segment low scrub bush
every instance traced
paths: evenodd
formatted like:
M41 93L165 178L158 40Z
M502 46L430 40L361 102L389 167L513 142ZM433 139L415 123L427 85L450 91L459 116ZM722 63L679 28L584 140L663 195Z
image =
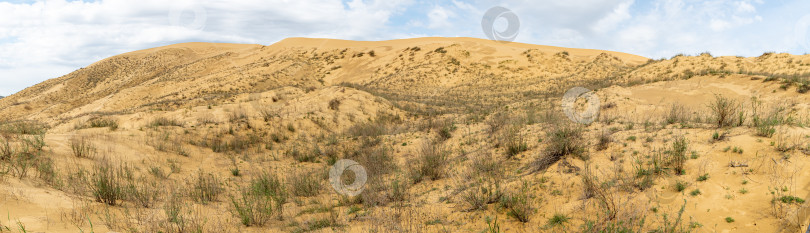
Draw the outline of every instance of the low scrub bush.
M534 171L544 170L567 155L578 155L582 157L585 150L585 144L582 138L582 128L569 124L565 124L551 129L551 131L547 133L548 144L545 150L538 159L533 162L532 165Z
M215 175L210 173L206 174L201 171L193 178L191 183L192 187L189 196L196 201L203 204L208 204L206 203L217 201L219 196L224 190L221 186L219 179Z
M160 117L153 119L149 124L149 126L155 127L168 126L177 126L181 127L184 125L178 121L177 120L171 119L164 117Z
M734 114L738 114L740 106L735 100L725 97L721 95L715 95L715 99L713 101L709 106L712 115L712 119L713 123L717 125L718 128L722 128L724 127L731 126L735 123Z
M69 146L70 146L74 156L80 158L93 158L96 152L96 148L88 138L82 137L73 137L69 142Z
M231 197L231 203L234 209L234 214L239 218L241 223L246 226L262 226L266 224L269 219L274 215L281 219L283 208L283 204L287 202L288 194L281 180L276 176L266 172L252 179L249 186L241 189L239 195Z
M102 161L94 167L93 174L91 181L91 187L93 195L98 202L113 206L125 197L125 185L127 179L131 173L126 171L127 168L119 166L114 166L108 161Z
M320 177L317 172L311 172L303 170L291 174L287 179L289 182L291 193L296 196L305 197L310 197L315 196L319 194L321 190L321 181Z
M431 141L424 144L421 149L419 155L416 160L411 162L411 166L409 171L409 175L414 184L426 180L437 180L441 178L445 175L445 170L448 165L448 157L450 153L444 146Z
M521 222L528 222L530 217L535 211L533 196L531 196L528 183L524 181L522 186L517 190L508 193L503 196L500 202L500 206L506 210L508 216L512 217Z

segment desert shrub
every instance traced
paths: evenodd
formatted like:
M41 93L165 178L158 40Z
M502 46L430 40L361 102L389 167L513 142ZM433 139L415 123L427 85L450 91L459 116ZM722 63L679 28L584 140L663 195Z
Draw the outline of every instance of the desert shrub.
M511 117L508 112L496 112L498 113L491 114L487 120L486 119L486 123L489 127L488 128L488 132L490 136L495 134L497 132L502 128L508 125L511 120Z
M316 218L308 220L302 225L296 227L292 232L313 232L318 231L325 228L335 228L343 226L337 221L338 214L335 210L329 210L329 216Z
M675 190L679 192L680 192L684 191L687 187L688 184L686 182L682 181L677 181L675 185Z
M37 171L37 177L45 182L50 185L56 188L61 188L62 180L60 179L52 158L48 157L41 157L37 159L36 165L34 165Z
M319 147L315 144L312 152L308 151L304 151L299 149L299 146L296 145L291 148L285 152L285 154L295 159L296 161L301 162L315 162L317 158L320 153L319 153L315 151L319 151Z
M93 158L96 152L96 148L87 138L83 137L73 137L69 142L69 146L70 146L74 156L80 158Z
M686 153L688 149L688 143L684 137L678 137L674 139L671 148L669 151L670 158L667 165L672 167L675 173L679 175L685 174L684 166L687 159Z
M154 119L149 123L149 126L153 127L170 126L177 126L182 127L182 123L178 122L177 120L171 119L164 117L158 117Z
M44 134L47 130L47 125L43 123L35 121L17 121L15 122L0 122L0 134L10 134L33 135L40 135Z
M272 198L277 204L277 209L281 210L281 206L286 202L288 195L287 191L281 180L278 177L267 172L265 172L251 180L250 189L254 194Z
M356 149L347 151L347 158L355 161L362 165L366 171L367 176L366 187L360 196L356 196L355 200L362 203L367 206L372 206L383 205L392 201L400 200L404 198L404 193L393 193L398 189L403 192L407 184L398 178L392 178L388 175L399 170L391 152L392 149L380 142L373 142L367 142ZM353 172L345 172L346 178L345 182L352 183L348 178Z
M264 226L273 216L276 209L271 198L268 198L254 193L249 189L242 189L238 195L231 197L231 203L233 208L233 212L243 225L248 226Z
M152 208L159 199L160 198L161 188L162 188L158 182L153 180L149 180L145 178L142 178L128 182L125 188L125 195L128 200L139 205L144 208Z
M283 209L283 204L287 202L288 194L282 182L278 177L267 172L265 172L252 179L249 186L241 189L239 195L231 197L231 203L234 209L234 214L239 218L241 223L246 226L262 226L274 215L281 218Z
M503 196L500 202L500 206L506 210L508 216L512 217L521 222L528 222L529 218L535 211L533 196L531 196L528 182L524 181L521 187L517 190L508 193Z
M597 144L596 145L596 150L601 151L607 149L609 145L612 141L612 132L609 130L603 130L599 135Z
M337 111L338 110L341 103L342 102L338 99L333 99L328 102L328 107L329 109Z
M438 133L439 139L443 141L452 138L452 134L457 128L454 123L450 120L445 120L441 122L441 123L437 133Z
M753 123L756 128L756 135L764 137L771 137L775 134L776 130L776 126L782 124L785 120L783 115L785 109L782 107L776 107L765 117L760 118L759 116L754 116Z
M233 111L228 114L229 120L229 122L234 123L242 121L245 121L250 118L249 117L247 113L244 109L242 109L240 108Z
M381 112L379 112L374 120L367 122L361 122L354 125L350 127L346 130L346 134L355 137L375 137L391 133L392 127L390 125L402 123L402 119L396 115L388 114Z
M734 114L738 113L739 105L737 102L732 99L725 97L721 95L715 95L715 99L709 106L711 111L713 123L719 128L730 126L734 125Z
M173 189L167 191L167 197L165 202L163 206L163 210L166 215L166 221L170 223L181 223L184 221L182 213L184 205L183 205L181 192L180 194L178 190Z
M803 199L795 196L787 195L786 196L782 196L778 198L773 200L774 201L778 200L779 201L786 204L794 204L794 203L798 204L802 204L806 201Z
M502 139L503 141L501 144L505 145L507 158L511 158L516 155L520 153L528 150L528 145L524 137L520 133L520 127L514 126L516 127L511 127L503 133Z
M551 129L547 134L548 144L545 150L538 159L531 163L534 171L544 170L554 163L558 161L567 155L577 155L581 156L585 151L585 146L582 137L582 128L569 124L562 125L559 125Z
M409 175L414 184L427 179L432 180L437 180L443 177L448 163L448 157L450 153L443 145L442 145L432 141L424 143L416 160L411 162L411 166L409 171Z
M504 194L500 186L500 182L490 182L483 178L479 178L480 182L472 184L467 190L461 193L460 196L462 202L467 210L481 210L486 208L486 205L500 201Z
M125 196L125 188L127 173L124 168L117 166L113 166L109 161L103 161L94 167L91 183L91 187L93 195L98 202L113 206L117 204L119 200L123 199Z
M88 121L86 126L92 128L102 128L107 127L111 130L115 130L118 129L119 125L118 120L108 117L95 117L97 118L92 118Z
M205 204L212 202L217 201L219 196L224 190L221 186L219 179L213 174L209 173L205 174L201 171L196 175L191 182L192 187L189 196L194 200L200 203Z
M165 152L169 152L176 153L183 156L188 156L188 153L183 145L184 141L187 141L186 137L174 133L170 131L156 132L151 132L151 131L147 133L146 144L152 146L155 150Z
M16 154L15 149L11 145L10 139L8 138L2 137L2 142L0 142L0 161L6 161L11 160L12 156Z
M687 112L685 107L679 104L672 104L667 115L665 120L666 124L685 123L686 123L688 119Z
M582 132L582 128L569 125L556 128L548 135L549 140L549 144L546 150L546 154L551 156L558 157L569 155L576 155L584 152L585 147L584 146L581 139Z
M570 218L564 214L556 213L558 214L553 215L548 221L548 225L550 226L561 225L567 222Z
M319 194L321 190L321 181L317 172L312 172L304 170L300 170L300 171L292 173L286 178L289 182L291 193L296 196L305 197L310 197L315 196Z
M503 174L500 161L487 152L483 152L472 157L463 178L469 181L469 184L459 196L466 209L474 210L484 209L487 204L498 202L504 193L500 185Z

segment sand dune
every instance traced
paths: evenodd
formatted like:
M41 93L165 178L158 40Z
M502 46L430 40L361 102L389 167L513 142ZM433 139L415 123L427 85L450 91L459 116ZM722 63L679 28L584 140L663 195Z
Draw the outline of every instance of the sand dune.
M268 46L208 43L185 43L120 54L0 99L0 186L0 205L9 217L0 219L0 231L20 228L37 232L113 231L164 232L345 232L479 232L499 227L501 232L595 232L625 229L635 232L795 232L807 228L810 181L806 167L810 153L810 56L766 53L758 57L714 57L709 54L655 60L619 52L500 42L471 38L428 38L381 41L355 41L293 37ZM592 89L601 102L597 120L587 125L569 121L561 107L565 91L578 86ZM352 198L337 192L329 182L329 170L338 159L352 159L364 167L369 177L360 195ZM588 104L580 98L574 105L581 111Z

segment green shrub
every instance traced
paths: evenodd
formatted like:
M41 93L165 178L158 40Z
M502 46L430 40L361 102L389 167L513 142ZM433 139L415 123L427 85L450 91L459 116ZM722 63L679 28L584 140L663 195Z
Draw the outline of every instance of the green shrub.
M699 176L697 179L697 181L705 181L709 178L708 174L706 174Z
M681 181L677 181L675 185L675 187L676 191L681 192L685 190L688 184L685 182Z
M783 203L788 204L793 204L794 202L800 204L802 204L806 201L798 197L787 195L788 196L783 196L777 199Z
M561 214L557 213L559 214L554 214L548 221L548 225L553 226L557 225L561 225L567 222L570 218L563 214Z
M692 191L690 193L691 196L696 196L701 194L701 191L698 189L696 189Z

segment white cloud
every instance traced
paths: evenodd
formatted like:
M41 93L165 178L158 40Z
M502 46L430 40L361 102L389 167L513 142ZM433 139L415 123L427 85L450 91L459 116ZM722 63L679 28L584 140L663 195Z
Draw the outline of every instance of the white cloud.
M630 6L635 2L631 0L623 2L616 6L610 14L596 22L591 30L598 32L606 32L615 29L618 25L620 23L631 18L632 17L629 11Z
M428 28L433 29L450 27L453 25L447 20L455 15L452 11L449 11L440 6L435 6L428 14L427 16L429 20L428 24Z

